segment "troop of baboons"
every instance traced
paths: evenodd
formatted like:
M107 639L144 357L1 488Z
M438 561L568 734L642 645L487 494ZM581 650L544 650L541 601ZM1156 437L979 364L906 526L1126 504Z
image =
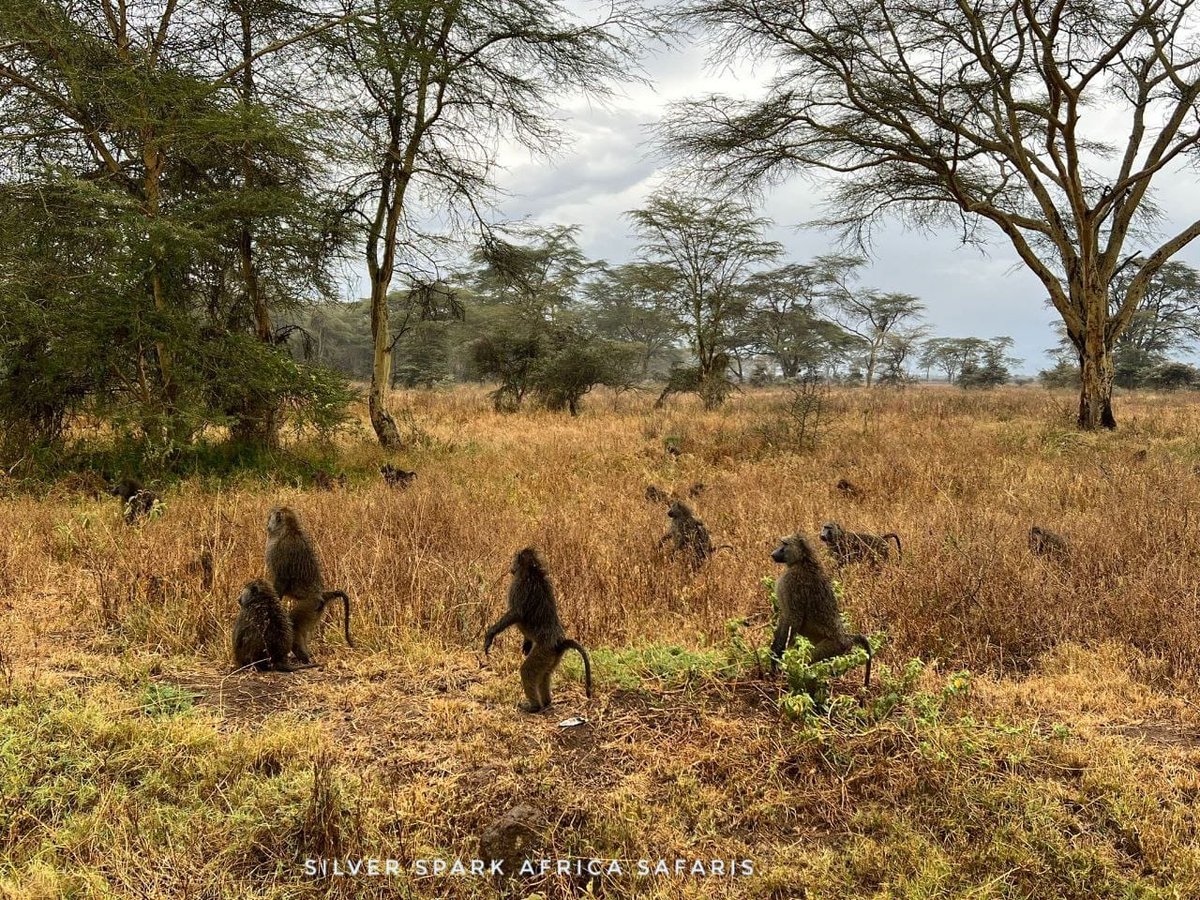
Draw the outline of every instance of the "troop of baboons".
M293 672L316 666L309 646L314 632L330 602L342 600L344 637L348 646L355 647L351 634L351 599L345 591L327 589L313 541L293 508L276 505L266 518L265 577L247 582L238 598L238 614L233 627L233 651L238 670ZM568 649L578 651L583 659L586 696L593 697L591 662L586 648L566 635L545 563L535 548L525 547L512 558L506 611L485 633L483 648L486 656L500 633L515 625L523 636L520 676L525 698L518 707L533 714L551 706L551 678ZM796 637L804 637L813 645L810 662L818 662L863 647L867 656L864 685L869 687L873 649L866 636L846 630L833 585L810 539L798 532L782 539L770 558L785 567L774 583L778 610L770 651L773 668ZM666 504L670 526L657 543L696 569L727 544L715 547L707 527L681 495L652 484L644 492L647 501ZM902 558L901 538L894 531L881 534L848 530L833 521L822 524L818 537L838 567L864 562L878 565L891 559L890 541L894 541L897 558ZM123 519L130 525L145 521L160 504L159 497L134 478L114 483L109 492L123 500ZM1066 538L1035 523L1028 532L1029 551L1036 556L1064 559L1069 551ZM417 473L386 464L379 471L388 486L408 487ZM213 584L214 562L211 549L204 549L196 566L207 589ZM316 487L328 490L347 484L347 476L316 472ZM843 495L857 499L865 496L862 490L843 477L834 486ZM707 489L703 482L692 483L683 494L694 499Z

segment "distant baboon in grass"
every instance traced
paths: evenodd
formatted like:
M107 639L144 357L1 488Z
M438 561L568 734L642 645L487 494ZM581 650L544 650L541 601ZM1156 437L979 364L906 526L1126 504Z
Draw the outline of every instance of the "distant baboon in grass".
M879 562L890 559L889 538L895 541L898 556L902 555L900 537L894 532L878 535L871 533L846 531L838 523L830 522L821 526L820 539L827 547L839 566L861 561Z
M348 483L348 479L345 473L339 473L335 476L328 472L321 470L317 470L314 474L314 484L317 489L327 491L331 491L336 488L345 488Z
M853 499L863 499L864 493L861 488L847 478L840 478L836 483L835 488L842 494Z
M239 613L233 628L233 646L236 665L240 669L251 666L260 671L271 669L287 672L309 667L311 663L292 664L288 659L293 640L291 619L274 590L262 579L248 582L239 596Z
M647 502L656 503L668 503L670 500L670 495L664 490L656 485L652 484L646 487L644 495Z
M1066 557L1068 553L1068 544L1065 538L1060 534L1033 524L1029 531L1028 542L1030 550L1034 555L1061 559Z
M712 540L704 523L696 517L691 507L680 499L676 498L669 505L667 515L672 520L668 531L660 538L659 547L670 542L670 554L684 553L693 566L698 566L706 561L714 551Z
M771 555L772 560L786 566L775 585L779 616L771 647L772 660L778 660L797 635L806 638L813 646L810 663L847 653L856 645L866 649L867 661L864 685L869 686L873 650L865 635L847 633L832 584L807 538L800 533L781 539L780 545Z
M417 472L405 470L401 468L396 467L389 463L380 468L380 472L388 486L404 488L408 487L417 476Z
M518 705L522 711L536 713L551 705L551 677L567 650L577 650L583 658L586 696L592 697L592 680L589 657L584 647L566 636L558 615L556 597L542 560L534 548L528 547L516 553L510 568L512 579L508 593L508 608L504 615L487 630L484 643L484 653L488 653L496 637L511 626L517 626L524 638L522 650L526 657L520 669L522 684L527 700Z
M687 493L688 497L693 499L697 498L707 490L707 484L698 481L689 486Z
M272 509L267 520L268 537L265 555L268 576L279 598L291 598L290 613L293 635L293 654L304 663L312 662L308 646L312 632L320 620L326 606L331 600L340 599L344 602L344 631L347 644L353 648L350 629L350 598L343 591L325 591L320 565L311 539L301 524L298 515L290 507L280 506Z
M148 518L159 499L155 493L144 488L141 482L136 479L128 478L118 482L109 489L109 493L120 498L123 503L123 517L126 525L134 525Z

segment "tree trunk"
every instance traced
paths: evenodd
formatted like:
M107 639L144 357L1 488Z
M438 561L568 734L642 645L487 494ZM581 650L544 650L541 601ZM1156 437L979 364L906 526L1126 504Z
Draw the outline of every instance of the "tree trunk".
M1111 352L1101 343L1099 347L1085 345L1079 354L1080 366L1081 391L1077 426L1086 430L1094 430L1099 428L1116 429L1116 423L1112 408L1112 395L1114 376L1114 366Z
M381 446L388 449L399 448L401 441L397 427L386 406L386 398L391 382L392 355L390 349L390 327L387 300L388 283L380 280L374 280L372 284L371 311L371 320L373 343L373 355L372 376L368 397L368 403L371 422Z

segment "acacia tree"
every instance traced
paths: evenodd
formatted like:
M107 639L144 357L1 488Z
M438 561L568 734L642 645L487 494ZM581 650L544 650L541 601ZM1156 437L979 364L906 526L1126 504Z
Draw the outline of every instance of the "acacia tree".
M893 339L901 335L903 326L922 315L925 306L912 294L856 288L852 283L855 271L864 261L856 258L828 257L821 261L828 274L825 306L831 319L861 342L865 355L865 382L868 387L873 383L877 365L883 350L891 345L889 358L896 361L898 345L905 349L898 362L888 369L894 374L912 349L913 332L895 346Z
M445 206L462 205L472 210L491 192L496 153L501 139L511 139L538 153L555 149L562 137L553 115L554 101L566 92L604 97L614 82L630 78L637 44L644 30L635 13L615 4L604 20L582 22L559 0L345 0L348 10L362 13L349 21L335 53L352 88L345 95L343 120L353 136L358 169L353 191L364 219L374 355L368 402L372 424L382 446L396 446L401 438L386 405L392 359L392 342L387 299L397 268L421 241L413 208L419 192Z
M781 71L760 100L741 102L717 95L683 104L665 127L673 150L701 162L712 176L755 183L799 169L836 172L827 223L858 239L882 216L890 212L919 227L954 224L967 242L981 239L976 226L988 221L1006 236L1025 265L1041 280L1065 325L1082 370L1078 422L1082 428L1116 427L1112 409L1113 349L1158 269L1200 234L1200 219L1145 247L1145 256L1115 309L1109 308L1109 286L1130 258L1140 214L1151 213L1150 188L1156 177L1193 154L1200 142L1197 102L1200 92L1200 19L1191 0L1123 0L1105 5L1064 0L989 0L977 3L918 0L900 5L884 0L694 0L684 15L721 36L730 53L773 59Z
M783 250L779 244L762 237L769 220L754 216L747 205L729 198L712 200L690 195L660 190L651 196L643 208L628 213L640 238L639 248L645 275L672 309L682 333L686 335L698 362L694 380L707 409L719 405L726 393L725 371L732 346L734 329L746 314L748 300L742 282L756 266L776 259Z

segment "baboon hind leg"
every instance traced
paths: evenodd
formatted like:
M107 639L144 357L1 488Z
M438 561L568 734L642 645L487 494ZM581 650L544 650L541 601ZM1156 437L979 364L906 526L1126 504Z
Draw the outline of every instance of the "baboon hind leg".
M847 639L827 638L816 643L813 648L810 662L815 663L850 652L854 644Z
M548 689L548 679L553 666L553 653L542 646L535 645L520 667L522 684L527 700L518 705L522 711L533 713L539 711L549 704ZM543 692L546 696L543 703Z

